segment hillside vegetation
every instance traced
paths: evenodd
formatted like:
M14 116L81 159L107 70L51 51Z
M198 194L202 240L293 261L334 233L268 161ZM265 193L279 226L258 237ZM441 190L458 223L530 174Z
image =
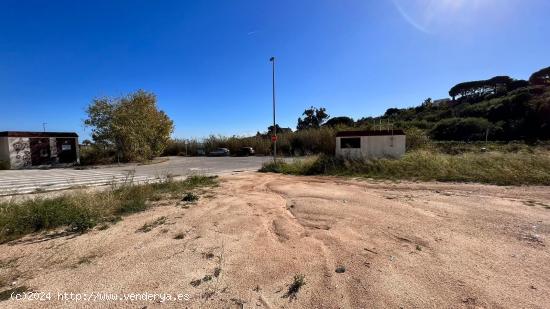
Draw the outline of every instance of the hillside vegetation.
M428 98L418 106L406 108L389 108L384 115L377 117L366 117L356 120L346 116L330 117L325 108L308 107L297 121L297 130L271 126L263 133L258 132L255 136L241 137L210 136L204 140L172 140L164 151L164 155L198 155L200 150L207 152L219 147L226 147L234 154L242 147L250 146L256 149L257 154L272 154L272 145L270 137L276 129L278 137L278 153L282 155L334 154L334 134L340 130L347 130L401 128L405 130L409 150L418 148L435 141L439 148L448 153L454 151L456 144L446 142L451 141L471 143L477 141L499 141L504 142L519 141L531 144L550 139L550 67L534 72L529 80L517 80L507 76L498 76L484 80L459 83L449 90L450 99L434 100Z

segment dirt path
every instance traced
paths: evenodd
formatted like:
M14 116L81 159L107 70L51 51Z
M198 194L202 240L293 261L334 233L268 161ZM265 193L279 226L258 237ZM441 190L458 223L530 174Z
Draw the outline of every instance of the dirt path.
M296 177L268 174L244 173L225 177L213 198L205 198L188 209L168 205L129 217L105 230L96 230L77 237L64 237L38 242L36 236L14 245L0 245L0 285L26 286L35 291L52 292L52 301L10 301L0 302L1 307L103 307L154 308L158 307L223 308L356 308L465 307L550 308L550 190L546 187L502 187L479 185L424 183L380 183L316 177ZM59 301L57 292L156 293L187 294L188 300L161 303L153 301ZM304 274L306 283L295 295L287 292L295 274ZM144 224L163 217L149 232L137 232Z

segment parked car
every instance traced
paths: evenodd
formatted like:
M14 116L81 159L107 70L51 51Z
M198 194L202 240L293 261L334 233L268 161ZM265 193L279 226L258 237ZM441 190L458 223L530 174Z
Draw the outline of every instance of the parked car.
M251 147L244 147L240 149L238 153L239 156L250 156L255 154L255 150Z
M208 154L210 155L208 156L229 156L230 154L230 153L229 149L225 148L218 148Z

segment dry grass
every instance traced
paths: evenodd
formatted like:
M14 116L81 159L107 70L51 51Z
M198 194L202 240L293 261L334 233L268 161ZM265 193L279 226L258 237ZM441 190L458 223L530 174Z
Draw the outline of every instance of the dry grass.
M402 179L430 181L428 180L488 183L500 185L550 185L550 156L548 152L528 152L506 153L495 152L477 153L470 152L457 155L450 155L432 151L421 150L408 153L398 160L386 159L364 161L360 160L344 160L326 156L316 156L288 163L280 162L276 164L270 163L264 166L260 171L300 175L329 175L356 176L381 179Z
M163 182L139 185L126 184L119 186L114 186L109 190L92 193L75 193L53 198L41 198L16 202L0 203L0 243L16 239L29 233L65 226L69 232L81 233L95 226L99 223L116 222L121 216L142 211L151 206L151 201L157 201L161 199L181 199L182 193L201 187L212 186L217 183L215 177L193 176L183 181L174 181L170 179Z

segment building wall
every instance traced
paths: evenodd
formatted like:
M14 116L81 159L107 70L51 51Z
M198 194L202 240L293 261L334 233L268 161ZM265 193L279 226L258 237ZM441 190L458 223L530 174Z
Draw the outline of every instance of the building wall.
M79 141L78 137L76 138L75 139L76 155L77 160L76 163L79 164L80 164L80 152Z
M49 140L50 152L50 156L53 162L57 163L58 162L57 153L57 141L56 143L57 138L53 137L50 137Z
M0 137L0 161L3 161L9 163L10 159L9 149L8 142L8 137Z
M368 158L399 158L405 153L406 149L406 139L405 135L388 135L384 136L366 136L362 137L362 145L361 149L364 156Z
M341 148L341 137L337 137L336 140L336 155L339 156L346 158L354 159L358 159L362 157L362 155L361 151L363 147L363 141L361 138L361 148Z
M339 156L352 159L359 159L363 158L367 159L388 158L399 158L406 152L406 139L405 135L386 135L384 136L361 136L361 148L341 148L341 137L336 137L336 155Z
M30 143L30 138L24 137L0 137L0 160L10 162L10 169L17 169L28 168L32 166ZM49 137L52 162L54 165L59 162L57 150L57 137ZM71 139L75 139L76 155L76 159L75 163L79 163L79 155L78 138L71 137Z
M31 155L30 142L29 138L19 137L8 137L9 148L9 152L11 167L12 169L16 169L28 167L32 166L31 159Z

